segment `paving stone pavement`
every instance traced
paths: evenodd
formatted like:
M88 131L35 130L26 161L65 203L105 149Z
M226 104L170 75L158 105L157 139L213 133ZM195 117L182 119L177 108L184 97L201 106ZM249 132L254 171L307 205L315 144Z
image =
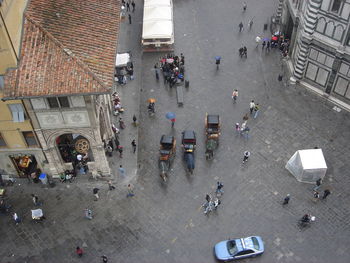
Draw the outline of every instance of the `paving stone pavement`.
M110 159L113 166L113 180L117 189L109 192L106 181L79 177L74 183L58 184L53 188L46 188L20 179L14 187L8 187L9 201L25 221L16 227L9 216L0 215L0 262L99 262L103 253L113 262L215 262L212 250L214 243L230 237L261 235L265 242L265 254L251 261L260 262L347 262L349 257L349 188L350 125L349 112L334 112L332 104L300 87L283 85L276 79L282 67L278 52L265 53L260 49L254 50L252 39L261 31L257 28L273 11L274 1L248 1L247 14L241 14L234 2L226 0L213 11L213 0L192 1L174 1L175 9L176 54L183 52L186 57L186 75L190 82L190 88L186 91L184 108L177 108L175 91L164 87L161 81L157 84L152 69L160 54L141 54L139 49L142 13L137 4L133 25L122 24L118 51L132 51L136 78L123 87L116 87L122 96L127 127L121 134L121 141L126 147L124 160L120 160L115 156ZM312 202L312 185L299 183L284 168L286 162L297 149L322 147L329 168L322 189L329 187L332 192L327 201ZM169 180L165 185L159 178L157 164L159 141L161 134L174 134L178 141L177 154ZM222 134L219 147L212 162L207 162L204 157L204 112L219 113L222 119ZM185 129L194 129L197 133L196 166L193 177L185 174L180 145L180 132ZM236 136L233 127L235 121L240 123L252 97L262 105L261 113L257 119L247 121L251 131L249 140ZM206 193L215 191L216 180L224 181L222 204L216 212L205 216L201 207ZM39 225L31 221L29 212L32 207L31 193L35 193L44 200L43 209L48 219ZM255 20L252 31L240 35L230 34L239 22L253 15ZM304 231L299 231L296 222L306 211L316 216L316 222ZM145 110L148 97L157 97L156 116L151 120ZM243 41L248 46L248 59L240 60L236 51ZM177 121L173 130L164 116L167 111L176 111ZM219 73L214 68L213 59L218 49L223 57ZM126 198L126 185L129 181L135 185L135 197ZM140 127L136 129L130 125L133 112L139 112ZM240 92L237 104L233 106L230 97L233 88L238 88ZM131 153L131 138L136 137L139 146L137 156ZM127 172L126 178L119 178L116 172L121 161ZM84 218L83 210L87 207L93 209L94 217L91 221ZM246 148L253 152L247 164L242 165L243 152ZM93 187L101 188L100 200L94 202L92 192ZM291 193L291 201L285 208L280 205L286 193ZM77 245L83 247L85 255L78 259L74 250Z

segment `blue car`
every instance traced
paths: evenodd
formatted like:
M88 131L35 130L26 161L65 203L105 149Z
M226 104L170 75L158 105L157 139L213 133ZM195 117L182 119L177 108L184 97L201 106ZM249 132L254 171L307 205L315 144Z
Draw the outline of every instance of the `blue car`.
M250 237L242 238L238 239L234 239L222 241L216 244L214 248L215 252L215 255L217 259L222 261L226 261L245 258L250 257L254 257L264 252L264 246L262 238L259 236L252 236Z

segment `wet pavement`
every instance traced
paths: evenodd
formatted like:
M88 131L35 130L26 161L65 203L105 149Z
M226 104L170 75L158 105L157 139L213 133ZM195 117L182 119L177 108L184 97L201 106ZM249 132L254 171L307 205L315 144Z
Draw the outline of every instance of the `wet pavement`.
M255 35L269 36L263 29L263 24L273 13L278 4L271 1L248 1L247 13L242 13L240 4L227 0L217 2L208 0L174 1L176 54L185 53L186 78L190 80L190 87L184 90L185 98L184 107L177 107L175 90L164 86L162 80L156 81L153 66L161 54L141 54L139 46L142 23L142 13L137 6L132 25L122 23L119 52L132 50L136 78L125 86L116 88L122 97L122 103L126 110L124 118L127 126L121 133L121 143L125 145L125 154L122 160L115 154L110 160L113 166L113 179L116 189L109 192L106 181L80 177L73 183L58 184L53 188L46 188L23 180L8 189L9 202L14 206L14 210L25 217L23 223L16 226L8 216L0 216L1 262L99 262L103 253L109 257L109 262L214 262L213 245L228 238L261 235L265 243L265 254L249 261L258 262L347 262L349 255L348 244L350 240L349 220L350 210L348 189L349 185L350 127L349 113L333 110L333 105L303 88L278 82L277 77L283 70L279 52L255 49ZM316 147L322 148L329 169L320 191L329 188L332 193L327 200L313 201L312 191L313 185L300 183L283 167L296 150ZM157 164L159 141L162 134L173 134L177 140L177 154L168 182L164 184L159 177ZM205 161L204 122L205 112L221 115L222 129L219 147L212 161ZM181 131L192 128L197 134L196 167L193 175L186 175L180 145ZM250 136L248 140L235 134L234 124L242 121L243 115L249 111L249 102L252 98L261 105L260 116L249 119ZM204 216L202 207L206 193L213 193L218 180L224 183L224 192L221 205L216 212ZM35 193L44 200L43 209L47 219L39 225L31 221L29 212L32 207L31 193ZM306 212L316 216L316 222L303 231L298 230L297 221ZM149 117L146 110L147 100L150 96L156 98L156 116ZM250 17L255 17L252 31L238 32L238 25L241 20L246 26ZM177 118L174 130L165 116L168 111L176 112ZM248 47L248 59L238 57L238 49L242 43ZM135 197L126 198L128 182L135 184ZM87 207L93 210L94 217L91 221L84 218L83 210ZM75 246L82 246L86 254L80 259L75 254ZM234 88L239 90L238 102L232 105L231 94ZM121 163L126 169L126 178L121 178L116 172ZM92 190L95 186L100 189L100 200L93 201ZM248 163L242 164L243 153L246 149L252 153ZM139 147L136 155L132 153L131 142L135 137ZM214 58L217 54L222 57L220 69L216 71ZM135 111L140 122L137 128L130 125ZM282 208L283 199L288 192L291 196L290 204Z

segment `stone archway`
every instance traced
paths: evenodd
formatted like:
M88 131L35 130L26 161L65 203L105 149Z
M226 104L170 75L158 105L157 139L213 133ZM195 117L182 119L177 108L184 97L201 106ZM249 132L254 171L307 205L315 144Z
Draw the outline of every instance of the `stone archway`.
M67 169L72 169L72 162L67 162L69 163L64 162L57 144L56 139L65 134L78 134L84 138L89 142L89 149L93 158L88 164L89 170L94 176L99 173L106 175L110 174L110 170L102 143L98 137L97 141L95 138L94 131L91 129L78 128L80 129L70 129L48 130L44 132L44 136L46 139L47 148L45 151L49 164L51 173L53 176L57 176L61 173Z
M86 156L86 160L92 161L93 159L93 155L91 149L89 140L87 139L83 136L79 134L74 134L70 133L68 134L63 134L56 138L56 144L60 153L61 159L62 157L63 162L68 163L74 163L76 160L77 156Z

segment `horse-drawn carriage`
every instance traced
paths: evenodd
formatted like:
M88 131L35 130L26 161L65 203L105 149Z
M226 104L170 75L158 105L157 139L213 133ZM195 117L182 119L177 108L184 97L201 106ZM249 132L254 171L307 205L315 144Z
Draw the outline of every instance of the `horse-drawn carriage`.
M160 175L164 182L167 180L169 170L172 163L175 157L176 153L176 139L172 136L166 135L162 135L160 142L160 150L159 165Z
M196 136L194 131L192 130L186 130L182 132L182 145L184 152L184 160L186 164L187 169L190 174L192 174L195 167L195 158L194 153L196 146Z
M205 122L206 142L206 153L205 151L206 159L208 160L212 159L214 155L214 150L218 147L221 128L220 123L220 119L219 115L210 115L206 114Z

